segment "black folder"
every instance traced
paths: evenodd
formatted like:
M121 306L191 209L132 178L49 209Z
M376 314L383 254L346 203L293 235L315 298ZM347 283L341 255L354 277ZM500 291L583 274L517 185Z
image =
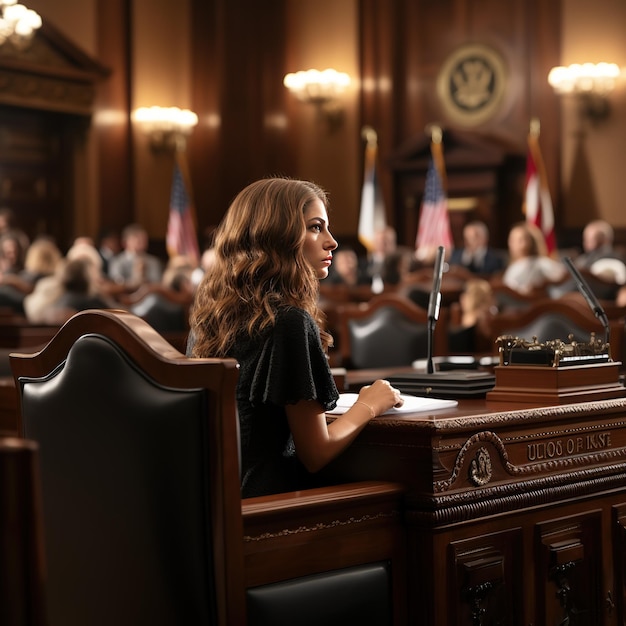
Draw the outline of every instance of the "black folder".
M385 378L402 393L418 396L431 396L436 398L455 399L477 397L484 397L488 391L492 390L495 385L495 374L486 371L464 370L454 370L450 371L438 371L431 373L413 372L393 374Z

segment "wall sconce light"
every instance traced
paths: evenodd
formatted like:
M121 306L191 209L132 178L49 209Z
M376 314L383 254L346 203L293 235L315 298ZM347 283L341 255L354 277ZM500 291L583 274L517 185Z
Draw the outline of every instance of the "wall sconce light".
M286 74L282 83L301 101L312 104L317 108L318 115L326 120L332 130L340 124L343 112L338 101L340 96L350 84L350 75L330 68L322 71L312 69Z
M133 121L138 123L149 137L151 148L156 151L163 150L185 150L187 138L199 121L195 113L187 109L181 109L177 107L163 107L153 106L151 107L142 107L135 110L132 115Z
M621 70L615 63L595 63L573 64L566 67L561 66L552 68L548 76L548 82L554 89L556 93L565 95L570 94L575 96L579 99L581 113L593 121L600 121L609 115L610 109L607 96L615 87L621 75Z
M27 47L31 40L35 31L41 27L42 21L38 13L17 2L17 0L0 0L0 46L10 41L17 49L23 49Z

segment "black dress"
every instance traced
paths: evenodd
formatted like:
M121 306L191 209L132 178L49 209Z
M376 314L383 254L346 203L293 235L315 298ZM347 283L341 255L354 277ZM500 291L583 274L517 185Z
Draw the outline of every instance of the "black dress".
M239 361L240 369L237 391L242 457L242 498L307 488L310 484L310 477L296 458L284 405L294 404L302 400L317 400L324 411L335 407L339 395L322 346L317 325L307 312L293 307L283 309L278 313L273 327L257 337L239 339L229 355Z

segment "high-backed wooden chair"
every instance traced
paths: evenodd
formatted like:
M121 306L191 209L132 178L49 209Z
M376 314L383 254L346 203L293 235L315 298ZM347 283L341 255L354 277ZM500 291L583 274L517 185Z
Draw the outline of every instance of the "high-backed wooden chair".
M49 626L109 626L218 624L224 626L245 624L238 432L235 396L238 363L230 359L186 359L144 321L124 311L91 310L74 315L40 353L10 356L19 396L22 435L39 443L47 571L46 588Z
M341 352L341 365L351 369L361 369L409 366L415 361L428 355L428 315L426 310L418 306L403 295L395 293L381 295L359 305L348 305L338 308L336 314L339 336L339 348ZM433 355L447 355L446 309L442 307L434 332Z
M505 313L513 311L519 311L527 309L539 301L548 298L548 293L546 288L537 288L527 293L522 293L502 283L499 277L494 277L489 281L492 287L495 305L500 313Z
M12 438L1 438L0 443L0 625L5 626L46 626L44 599L44 564L39 476L37 460L38 448L34 441Z

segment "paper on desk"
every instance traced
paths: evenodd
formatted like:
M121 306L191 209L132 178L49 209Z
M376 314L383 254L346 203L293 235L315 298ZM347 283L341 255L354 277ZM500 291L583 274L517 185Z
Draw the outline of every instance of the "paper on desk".
M400 407L394 407L385 412L384 415L396 415L456 407L459 403L455 400L431 398L400 394L405 403ZM354 403L358 398L358 394L354 393L341 393L337 405L334 409L327 411L327 413L335 415L345 413Z

